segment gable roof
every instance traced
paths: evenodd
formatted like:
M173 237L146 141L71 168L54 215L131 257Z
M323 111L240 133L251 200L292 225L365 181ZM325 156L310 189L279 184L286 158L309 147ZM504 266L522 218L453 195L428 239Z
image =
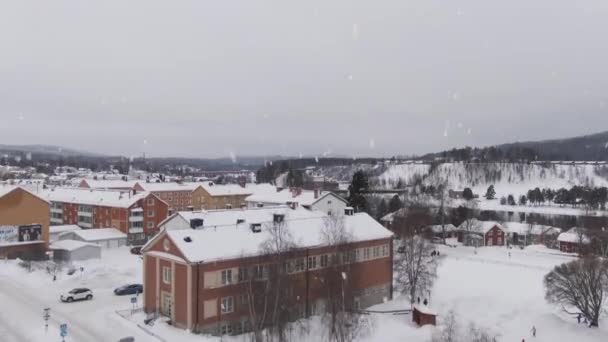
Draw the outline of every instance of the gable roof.
M114 228L97 228L95 229L83 229L70 232L76 235L85 241L100 241L105 240L125 238L128 236L124 233Z
M141 192L134 195L130 192L123 192L115 190L98 190L78 188L56 188L41 192L41 196L48 201L57 202L111 207L128 208L136 204L139 200L144 199L150 195L148 192Z
M559 242L580 243L586 244L590 243L590 239L585 233L586 229L579 227L573 227L567 231L560 234L557 239Z
M58 234L72 231L79 230L82 228L76 225L57 225L55 226L50 226L49 229L49 233L52 234Z
M295 195L288 189L284 189L280 191L265 192L254 194L246 198L246 202L265 203L277 204L296 203L302 206L310 206L328 196L332 196L345 203L347 203L347 201L332 192L326 191L321 191L318 193L318 197L315 198L315 191L309 190L302 190L299 195Z
M60 240L53 242L49 245L49 249L54 250L61 250L74 251L84 247L91 246L97 248L102 248L98 245L94 244L76 240L71 240L68 239L64 240Z
M0 185L0 198L1 198L13 192L13 191L17 191L21 190L37 198L42 201L48 203L49 201L39 194L33 192L21 186L9 185Z
M470 222L470 226L467 226L468 222L463 222L458 228L462 230L468 230L465 228L469 227L470 232L477 233L485 234L489 231L496 226L505 232L505 228L499 223L495 221L480 221L475 219Z
M252 233L250 225L253 221L237 224L233 213L225 213L228 217L227 221L228 225L190 229L163 230L158 236L166 235L189 262L208 262L222 260L235 259L248 256L260 255L263 251L263 245L270 237L269 227L274 224L271 218L262 222L254 222L261 225L261 233ZM320 247L328 244L324 240L326 227L333 219L322 213L317 213L308 211L308 215L298 217L299 213L294 214L293 210L284 208L285 212L284 226L298 248ZM350 235L349 242L358 242L392 238L393 233L386 229L366 213L360 213L350 216L341 216L338 220L342 220L346 231ZM144 247L144 252L150 244L149 244ZM259 214L264 211L255 211ZM253 212L255 210L243 210Z
M116 180L82 179L78 183L80 187L80 185L83 181L86 182L91 189L132 189L138 181L130 180L132 181Z
M136 182L140 187L146 191L150 192L181 191L192 191L199 187L203 183L188 183L166 182L143 182Z
M237 184L216 184L212 182L204 182L198 184L212 196L244 196L251 195L253 192L251 187L248 189Z

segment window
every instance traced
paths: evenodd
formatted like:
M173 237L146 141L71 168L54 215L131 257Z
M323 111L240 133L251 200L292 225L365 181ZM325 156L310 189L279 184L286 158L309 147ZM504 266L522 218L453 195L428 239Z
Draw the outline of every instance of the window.
M376 246L378 247L373 247L373 257L376 258L380 257L380 247Z
M153 198L149 198L147 201L147 205L152 206L154 205L154 200Z
M366 260L370 259L370 248L364 248L364 252L363 259Z
M221 312L222 314L226 314L234 312L234 304L233 297L223 297L221 301Z
M320 258L320 266L323 267L327 267L328 265L328 255L322 255Z
M264 265L256 265L253 270L255 279L258 280L263 280L267 279L268 275L268 266Z
M221 273L221 284L224 285L228 285L232 283L232 270L223 270Z
M154 222L148 222L147 224L147 228L149 229L153 229L154 227Z
M221 335L231 335L233 334L233 330L232 325L231 323L223 323L221 327Z
M240 267L238 271L238 280L239 282L243 282L249 280L249 272L248 268L244 267Z
M305 270L305 263L304 258L300 258L295 260L295 272L301 272Z
M341 255L342 259L342 263L346 264L350 263L350 252L346 251L348 252L342 252Z
M357 262L361 260L360 249L355 249L354 252L354 262Z
M286 261L283 266L286 273L293 273L294 271L294 261L290 260L291 261Z
M387 245L383 245L382 248L382 256L388 256L389 254L388 247Z
M152 210L148 210L148 213L147 211L148 215L146 216L150 217L154 217L154 211Z
M172 276L171 268L169 267L163 267L163 273L162 271L163 279L163 283L167 284L171 284Z
M308 257L308 265L307 265L309 270L312 270L317 268L317 257L313 256L314 257Z

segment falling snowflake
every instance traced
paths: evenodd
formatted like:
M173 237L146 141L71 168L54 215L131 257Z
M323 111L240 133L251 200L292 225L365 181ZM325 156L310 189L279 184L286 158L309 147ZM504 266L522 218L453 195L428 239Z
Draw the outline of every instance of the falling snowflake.
M359 36L359 32L358 23L357 25L356 23L352 25L352 38L353 40L357 40Z
M318 163L319 161L318 157L316 155L315 157L315 162Z
M231 151L230 153L229 151L230 160L231 158L232 163L236 163L237 161L237 159L235 153Z
M375 147L375 141L372 137L369 141L369 145L370 149L374 149Z
M349 81L352 81L353 79L353 75L348 75L348 77L347 77Z

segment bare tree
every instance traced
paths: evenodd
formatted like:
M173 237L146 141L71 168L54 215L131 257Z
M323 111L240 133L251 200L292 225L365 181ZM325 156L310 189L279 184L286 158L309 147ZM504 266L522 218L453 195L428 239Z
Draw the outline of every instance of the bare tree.
M351 233L346 230L343 216L330 216L325 218L325 224L321 234L324 245L328 247L329 255L326 266L319 275L324 288L325 320L328 330L328 341L349 342L354 340L360 332L360 316L354 302L355 293L351 273L351 262L355 261L357 256L351 245L353 238Z
M447 187L447 181L437 186L436 197L439 202L439 206L437 210L438 221L440 222L442 233L442 243L445 244L446 242L446 224L447 224L446 220L449 215L449 209L448 209L451 205L452 200L449 195Z
M439 262L439 258L430 254L434 251L434 246L420 236L413 236L402 240L400 252L396 255L394 263L395 263L396 282L401 291L408 294L412 303L417 296L424 296L431 288L437 276L437 270Z
M604 259L589 256L584 258L560 265L555 267L550 273L546 275L544 281L546 289L546 299L550 302L556 303L577 308L589 323L590 327L595 327L599 326L599 320L602 309L608 297L608 261Z
M414 202L409 202L404 209L399 211L393 218L392 230L400 237L408 237L423 233L423 229L433 224L433 216L432 216L429 204L416 201Z
M498 341L498 335L493 334L490 330L478 326L471 322L467 330L462 329L457 316L454 311L449 311L443 320L439 328L432 337L432 342L494 342Z

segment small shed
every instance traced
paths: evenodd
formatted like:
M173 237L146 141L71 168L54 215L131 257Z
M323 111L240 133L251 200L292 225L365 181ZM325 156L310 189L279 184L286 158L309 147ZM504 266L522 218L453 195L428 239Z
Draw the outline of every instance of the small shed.
M100 228L98 229L85 229L64 233L60 235L60 240L76 240L95 244L105 248L114 248L127 245L127 235L124 233L114 228Z
M567 253L578 253L583 245L587 245L591 242L585 231L585 228L574 227L569 230L560 234L557 239L559 245L560 251Z
M413 321L420 326L429 325L429 324L435 326L436 324L436 317L437 315L435 311L431 310L428 306L422 305L414 305L412 312L412 317Z
M74 240L62 240L51 243L49 249L53 251L53 260L56 262L67 262L101 258L101 246L95 244Z
M56 225L54 226L50 226L49 229L49 241L53 242L59 240L60 235L67 232L73 232L71 231L81 230L80 226L74 225Z

